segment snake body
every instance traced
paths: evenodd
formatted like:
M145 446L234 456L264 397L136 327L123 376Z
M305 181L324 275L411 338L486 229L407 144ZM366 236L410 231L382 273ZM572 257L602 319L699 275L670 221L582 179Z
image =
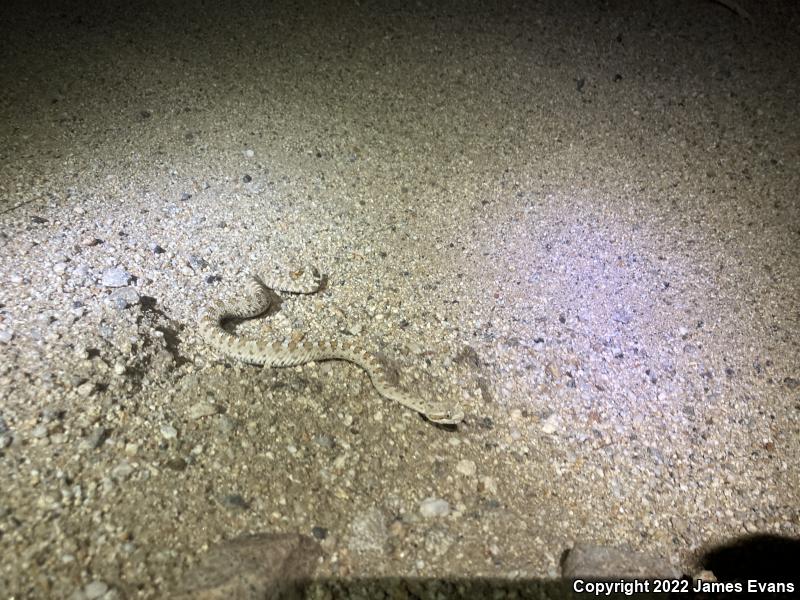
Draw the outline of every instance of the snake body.
M311 274L311 284L305 284L276 279L274 275L260 273L249 280L246 287L247 295L246 300L235 303L214 302L206 311L199 324L200 333L208 344L223 355L251 364L272 367L288 367L301 365L314 361L343 360L359 366L367 373L374 387L380 395L421 414L434 423L452 425L462 422L464 415L462 411L443 403L427 401L408 393L393 383L386 368L377 356L348 342L331 339L313 342L303 341L299 342L286 338L270 342L254 340L229 333L223 326L227 321L235 319L247 319L259 316L269 309L271 302L267 289L296 294L310 294L319 290L323 282L315 269L295 271L295 279Z

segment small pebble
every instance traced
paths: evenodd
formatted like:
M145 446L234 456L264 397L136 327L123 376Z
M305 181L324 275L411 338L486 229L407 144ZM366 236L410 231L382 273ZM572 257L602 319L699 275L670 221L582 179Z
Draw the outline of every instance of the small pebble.
M424 517L428 518L437 517L442 517L447 516L450 512L450 507L448 501L438 498L426 498L420 505L420 514Z
M104 427L96 427L85 440L89 448L94 449L98 448L103 442L106 439L107 431Z
M131 464L126 461L123 461L111 470L111 477L119 481L127 479L131 475L135 469Z
M84 594L88 600L95 600L105 595L109 591L108 585L101 581L95 580L88 584L84 589Z
M176 471L183 471L187 468L188 464L185 459L179 457L167 460L165 464L167 468Z
M123 268L115 267L106 270L103 272L101 280L102 285L106 287L114 287L114 288L126 286L132 278Z
M555 412L547 418L542 422L541 429L544 433L548 434L552 434L556 432L558 428L558 416Z
M192 419L198 419L216 414L217 410L216 406L207 402L202 401L193 405L189 410L188 416Z
M223 505L229 508L239 509L243 509L245 510L249 508L250 504L244 497L239 494L230 494L223 497L222 500Z
M632 317L631 313L624 309L616 309L612 314L612 320L622 324L627 324L631 321Z
M475 475L477 470L475 462L471 460L463 459L456 464L456 471L461 474L470 477Z
M228 415L223 414L219 416L217 422L217 426L220 432L224 434L228 434L235 430L236 425L236 421Z
M137 305L140 301L140 297L134 288L126 286L117 289L108 296L107 301L111 303L117 310L123 310L131 306Z
M88 397L94 390L94 383L87 381L78 386L76 390L79 395L83 397Z
M191 268L196 271L204 270L208 266L208 262L203 258L199 256L193 255L188 256L188 263Z
M86 381L79 385L75 390L79 396L83 396L85 398L91 394L94 390L94 384L90 381Z
M48 434L47 428L44 424L40 424L35 427L31 432L32 437L39 439L45 438Z

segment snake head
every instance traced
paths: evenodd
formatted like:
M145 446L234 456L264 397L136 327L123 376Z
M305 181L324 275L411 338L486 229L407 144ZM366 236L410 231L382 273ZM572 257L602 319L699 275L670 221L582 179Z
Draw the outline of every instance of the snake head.
M464 415L463 411L449 407L438 405L426 411L425 416L431 422L444 425L456 425L464 419Z

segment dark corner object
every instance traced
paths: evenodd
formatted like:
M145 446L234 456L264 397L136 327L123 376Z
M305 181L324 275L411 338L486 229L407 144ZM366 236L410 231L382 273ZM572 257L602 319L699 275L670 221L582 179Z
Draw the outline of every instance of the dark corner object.
M800 538L758 534L735 539L729 543L710 549L701 556L699 561L705 569L712 571L719 581L744 581L750 579L766 581L800 581Z

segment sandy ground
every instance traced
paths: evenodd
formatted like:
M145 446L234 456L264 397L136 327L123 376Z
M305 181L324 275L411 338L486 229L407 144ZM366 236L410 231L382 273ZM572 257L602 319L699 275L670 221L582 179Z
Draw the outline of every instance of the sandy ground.
M543 581L558 577L562 553L582 541L650 553L686 574L710 548L752 533L799 536L800 392L800 208L799 10L795 2L738 2L747 16L710 1L560 2L554 0L488 8L461 2L399 5L343 1L312 12L305 4L113 2L87 9L79 3L3 3L0 67L0 592L2 598L163 598L208 548L246 532L299 532L320 543L319 577L492 578ZM462 407L467 417L457 428L441 428L378 395L362 370L343 362L264 370L219 356L197 334L198 317L209 301L241 294L246 273L313 264L329 277L322 294L284 300L281 321L255 320L236 330L265 340L285 332L358 341L392 360L408 385Z

